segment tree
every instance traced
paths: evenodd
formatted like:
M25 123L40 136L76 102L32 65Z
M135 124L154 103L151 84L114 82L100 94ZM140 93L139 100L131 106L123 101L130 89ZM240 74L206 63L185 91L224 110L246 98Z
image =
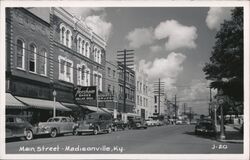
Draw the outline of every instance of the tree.
M244 91L243 82L244 67L243 62L244 57L243 50L243 7L237 7L232 10L231 20L226 21L221 25L221 29L217 32L216 37L216 41L211 53L210 62L206 63L203 69L205 73L207 79L212 81L210 85L211 88L220 89L223 91L224 95L226 95L233 101L238 104L242 104Z

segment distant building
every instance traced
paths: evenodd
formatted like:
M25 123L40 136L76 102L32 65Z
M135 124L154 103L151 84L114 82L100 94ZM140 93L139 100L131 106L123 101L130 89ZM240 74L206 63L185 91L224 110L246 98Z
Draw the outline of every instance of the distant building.
M119 90L118 79L119 76L118 71L118 66L116 62L116 64L108 61L106 61L105 72L105 81L104 92L106 97L108 97L108 100L106 100L100 101L100 105L98 106L106 108L113 113L115 119L116 117L117 119L118 111L118 94ZM111 100L109 99L110 97L111 99Z
M158 113L156 112L155 112L154 97L154 89L152 84L148 84L148 117L151 117L155 114L153 113Z
M119 77L118 78L119 88L118 99L119 97L118 104L118 112L121 113L123 121L124 119L126 122L128 117L132 117L136 115L135 112L135 90L136 89L135 82L135 71L130 68L127 67L126 72L126 85L124 86L124 78L123 65L119 63L118 66ZM126 101L126 106L124 106L124 97ZM124 88L125 86L126 90L125 95L124 94Z
M138 67L137 69L136 67L136 114L140 116L141 118L146 119L149 117L149 98L148 75L142 70Z

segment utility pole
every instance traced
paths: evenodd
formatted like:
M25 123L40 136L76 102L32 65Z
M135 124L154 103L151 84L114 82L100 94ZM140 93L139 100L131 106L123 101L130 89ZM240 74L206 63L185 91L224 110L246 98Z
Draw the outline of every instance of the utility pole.
M155 90L154 91L155 95L159 96L158 97L158 112L160 116L160 110L161 110L160 108L161 96L165 95L164 94L164 82L161 82L161 81L160 77L157 83L156 81L154 85Z
M212 116L212 107L211 109L212 98L211 87L209 87L210 91L210 97L209 110L209 115Z
M175 97L175 124L177 120L177 109L176 98L176 94Z
M191 119L192 113L192 107L189 107L189 120L191 124L191 121L192 117Z
M184 103L184 115L186 115L186 103Z
M118 67L120 63L121 64L123 68L123 79L124 77L123 86L123 96L124 94L123 101L123 112L126 113L127 113L126 106L126 78L127 66L133 66L133 64L131 64L131 62L134 63L133 57L134 59L134 53L130 53L134 51L135 50L129 50L123 49L125 50L117 51L118 65ZM120 53L122 54L119 54Z

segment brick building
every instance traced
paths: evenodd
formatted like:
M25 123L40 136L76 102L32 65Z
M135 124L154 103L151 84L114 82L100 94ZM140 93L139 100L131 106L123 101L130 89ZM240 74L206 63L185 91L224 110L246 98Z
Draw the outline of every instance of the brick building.
M105 75L105 60L106 54L105 52L106 42L78 19L66 11L62 8L8 8L6 11L6 114L23 114L33 121L44 121L53 115L53 91L56 91L56 101L57 115L67 115L72 114L72 106L83 111L96 110L92 107L87 106L95 106L95 103L81 104L77 104L74 99L73 91L76 86L98 86L100 94L103 90L105 83L103 79Z
M91 29L86 26L78 19L66 11L62 8L52 8L51 21L51 26L53 29L53 35L52 39L51 48L53 51L53 57L54 63L53 72L54 89L58 92L57 99L60 101L74 103L74 98L72 92L73 88L77 86L98 86L99 91L103 91L104 86L104 82L103 78L105 74L105 48L106 44L104 40L94 33Z
M122 115L122 119L126 121L127 121L127 118L136 116L135 111L135 98L136 94L135 89L136 89L135 80L135 71L132 69L128 67L127 66L126 73L126 91L124 96L124 89L123 91L124 85L124 78L123 65L120 63L118 63L118 70L119 74L118 81L119 86L118 107L118 113L119 111ZM124 108L124 97L126 100L126 105Z

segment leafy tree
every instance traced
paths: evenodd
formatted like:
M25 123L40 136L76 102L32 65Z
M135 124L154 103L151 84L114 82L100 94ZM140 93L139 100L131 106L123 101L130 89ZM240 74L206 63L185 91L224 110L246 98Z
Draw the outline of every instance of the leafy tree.
M212 81L210 85L211 88L220 89L223 91L224 95L227 95L231 100L235 102L234 106L236 106L236 103L242 105L244 89L243 84L243 73L244 75L243 66L243 58L244 60L243 53L243 7L237 7L232 10L231 20L226 21L221 25L221 29L217 32L216 37L216 41L214 46L212 50L212 54L210 58L210 62L206 63L203 69L206 75L206 79L210 80Z

